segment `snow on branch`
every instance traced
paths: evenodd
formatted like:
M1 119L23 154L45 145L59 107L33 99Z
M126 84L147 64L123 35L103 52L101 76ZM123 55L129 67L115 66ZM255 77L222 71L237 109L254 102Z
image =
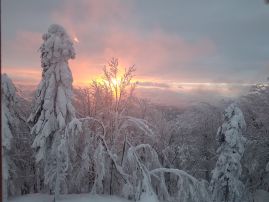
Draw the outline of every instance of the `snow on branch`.
M149 127L150 125L146 120L133 117L129 116L124 116L120 117L120 119L125 120L125 121L122 127L120 128L123 129L124 129L130 126L132 126L132 124L136 126L140 130L142 131L147 135L152 137L153 135L154 137L154 133L150 127Z

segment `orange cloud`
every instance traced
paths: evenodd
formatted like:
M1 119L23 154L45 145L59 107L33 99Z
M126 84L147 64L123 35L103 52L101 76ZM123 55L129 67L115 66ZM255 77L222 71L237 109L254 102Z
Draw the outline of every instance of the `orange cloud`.
M124 63L134 64L133 63L137 64L140 74L144 74L149 75L156 73L161 77L163 76L161 74L169 70L171 63L177 64L179 68L186 68L186 65L194 60L198 57L201 57L213 53L215 49L214 45L211 41L207 40L203 40L196 42L198 43L191 44L187 42L179 36L167 33L157 30L149 34L141 35L136 33L126 32L112 33L106 40L106 47L104 53L104 55L108 58L112 57L113 55L122 59Z

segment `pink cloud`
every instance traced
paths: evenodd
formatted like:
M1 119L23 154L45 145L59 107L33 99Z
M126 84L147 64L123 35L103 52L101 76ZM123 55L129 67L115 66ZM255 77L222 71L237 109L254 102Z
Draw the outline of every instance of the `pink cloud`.
M182 37L165 31L158 28L147 32L140 32L135 29L128 26L128 22L136 20L135 14L132 13L132 6L130 3L122 4L121 0L111 1L88 1L84 0L79 5L74 1L69 1L64 5L56 10L52 15L53 19L64 26L70 34L72 38L77 37L81 43L75 45L77 52L77 58L71 62L75 83L85 82L89 78L93 77L93 74L100 74L102 71L102 67L110 58L115 57L119 58L121 65L125 67L136 64L137 69L136 76L143 78L153 77L158 80L158 77L162 77L166 74L171 74L167 76L184 78L184 74L180 74L180 69L188 68L188 65L198 58L210 55L215 53L215 46L213 42L208 39L203 39L192 42L188 42Z
M187 68L181 64L186 65L191 62L195 60L196 58L208 55L214 53L215 48L213 43L209 40L202 40L192 44L185 41L182 37L175 35L170 34L162 31L152 31L152 33L144 35L143 36L137 33L125 32L121 32L112 34L107 38L106 42L106 46L104 54L108 58L115 56L121 58L125 61L129 61L129 63L136 63L140 68L141 73L149 74L156 72L160 73L166 71L164 70L171 62L178 63L179 68Z
M105 0L101 1L97 0L82 0L78 3L77 1L67 0L65 4L63 4L52 13L52 17L56 23L60 23L64 25L68 30L71 36L77 35L82 36L86 34L84 33L89 33L90 30L94 30L100 28L104 25L107 27L114 27L118 25L118 21L125 19L129 19L130 15L129 9L131 5L126 2L122 3L122 1L118 0ZM86 41L90 42L89 39Z
M77 54L76 60L70 61L70 66L73 73L74 81L75 85L85 84L102 73L102 68L110 58L115 57L119 58L121 66L126 67L136 64L137 70L137 79L152 80L159 80L166 76L167 78L184 80L187 76L182 72L194 61L198 58L210 55L215 53L215 46L213 42L208 39L203 39L192 42L188 42L181 36L167 32L158 28L146 32L142 32L134 28L128 26L128 22L136 20L135 14L132 13L132 5L129 3L123 3L119 0L112 1L108 0L103 1L93 0L95 1L82 0L79 4L75 1L68 0L66 4L61 4L61 7L55 9L51 16L55 22L63 25L69 33L72 38L77 37L80 43L74 43ZM9 50L16 53L16 60L26 62L22 66L30 65L36 71L41 72L38 50L42 42L42 33L21 31L17 33L15 40L11 44ZM25 67L17 67L20 72ZM33 64L38 65L35 69Z

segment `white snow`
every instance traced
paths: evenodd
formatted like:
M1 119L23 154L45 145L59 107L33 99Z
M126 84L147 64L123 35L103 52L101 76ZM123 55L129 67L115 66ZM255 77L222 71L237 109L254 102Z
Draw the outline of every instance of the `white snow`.
M140 201L141 202L158 202L158 200L156 196L155 195L143 194L142 195Z

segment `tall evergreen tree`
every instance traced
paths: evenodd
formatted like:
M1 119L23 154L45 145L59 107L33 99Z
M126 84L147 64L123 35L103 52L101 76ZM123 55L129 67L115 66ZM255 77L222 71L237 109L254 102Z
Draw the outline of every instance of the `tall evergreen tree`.
M2 155L3 177L3 183L2 181L3 189L3 200L6 201L8 196L10 180L11 170L14 170L14 162L12 162L10 156L12 140L14 136L14 126L15 122L14 117L15 116L14 111L16 89L10 78L5 74L4 73L1 77L1 84L2 106L2 141L3 139L2 146Z
M33 139L30 135L30 130L26 121L23 111L28 110L24 108L22 110L22 105L25 101L18 93L18 91L10 78L4 73L1 77L2 108L2 138L3 142L2 146L3 156L2 155L3 163L3 176L4 194L5 200L9 196L28 193L31 191L33 191L35 186L33 173L34 161L32 157L32 150L30 147Z
M34 124L31 133L36 136L34 141L32 147L36 149L36 163L42 162L44 166L44 183L49 185L50 189L54 191L56 199L60 191L61 183L59 180L63 178L59 175L64 175L63 170L66 170L68 157L66 154L64 145L66 144L64 135L66 126L75 116L75 110L71 103L72 91L72 74L68 65L68 59L75 59L75 53L72 42L64 28L59 25L53 24L48 28L48 32L43 35L43 43L40 48L41 53L42 79L37 89L34 101L34 107L28 121Z
M217 134L217 139L219 146L216 153L220 156L217 161L215 169L213 171L212 180L211 178L210 186L213 196L213 201L218 202L236 202L243 201L244 186L239 179L242 171L242 169L240 161L242 157L244 152L246 139L243 137L243 133L246 127L244 117L240 109L233 104L232 104L224 111L224 122L221 127L219 127Z

